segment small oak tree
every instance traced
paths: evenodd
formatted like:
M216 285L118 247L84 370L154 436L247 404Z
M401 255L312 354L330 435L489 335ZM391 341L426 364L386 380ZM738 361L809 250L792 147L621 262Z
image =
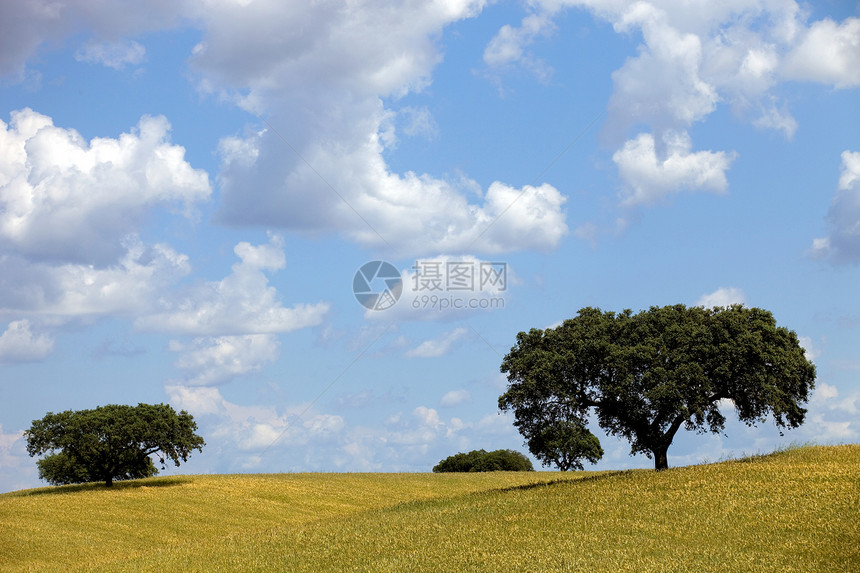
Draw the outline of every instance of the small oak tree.
M534 469L530 460L520 452L502 449L489 452L482 449L471 451L467 453L458 453L442 460L433 468L433 472L439 473L444 472L478 472L501 471L533 471Z
M109 487L117 480L142 478L156 475L158 471L150 456L157 455L163 468L168 458L179 467L181 461L186 461L194 448L201 452L205 443L202 437L194 433L198 426L192 416L183 410L178 414L171 406L163 404L154 405L140 404L136 407L124 405L109 405L86 410L49 413L40 420L34 420L29 430L25 433L28 453L33 456L49 453L37 462L40 477L53 485L102 481Z
M529 437L527 444L531 452L546 466L553 464L561 471L576 470L583 470L581 459L585 459L592 463L597 463L602 457L604 452L597 437L592 434L579 420L557 420L546 425L535 434Z
M631 442L631 454L642 453L654 458L656 470L668 468L667 451L679 429L718 433L725 428L725 418L720 408L732 403L740 420L751 426L771 415L778 428L797 427L803 422L806 410L802 407L815 383L815 366L807 359L795 333L777 325L770 311L738 305L710 309L678 305L654 308L634 314L629 309L617 314L594 308L582 308L576 317L555 328L518 333L517 342L500 366L510 382L507 390L499 399L500 409L515 412L515 423L535 456L562 466L578 456L594 462L603 454L593 447L597 438L585 428L589 412L595 412L598 424L610 434L624 437Z

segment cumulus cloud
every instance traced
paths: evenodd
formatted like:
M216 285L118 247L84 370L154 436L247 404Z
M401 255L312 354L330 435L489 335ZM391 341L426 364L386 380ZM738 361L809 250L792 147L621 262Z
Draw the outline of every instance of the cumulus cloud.
M290 407L280 412L269 406L245 406L227 401L216 387L190 387L182 385L172 385L165 388L171 403L175 407L187 410L207 428L207 442L211 442L216 448L236 451L241 459L237 463L246 463L250 460L256 460L256 464L247 464L251 468L262 460L258 455L272 447L293 447L315 443L320 445L337 440L344 427L344 419L337 415L309 412L307 406Z
M234 251L241 261L233 265L231 274L221 280L189 288L185 293L166 296L159 301L159 310L136 320L136 326L141 329L204 336L283 333L319 324L331 306L327 303L301 304L285 308L278 298L276 289L270 285L266 271L280 270L286 266L282 241L279 237L273 236L268 244L255 246L243 241L235 246Z
M161 206L190 213L195 203L209 199L211 188L206 171L195 169L184 160L184 148L169 142L170 125L164 117L143 116L136 128L115 138L95 138L88 142L74 130L55 127L50 117L26 108L13 112L8 125L0 119L0 236L3 240L3 251L44 259L96 264L112 263L123 251L122 240L140 226L152 208Z
M497 181L475 196L473 183L452 182L427 174L391 172L382 153L397 140L390 128L393 113L382 101L425 89L442 55L436 40L447 25L479 14L486 3L482 0L409 4L345 5L215 1L201 7L193 3L171 3L160 17L142 15L139 9L49 4L36 1L39 10L4 7L9 22L33 23L36 38L62 38L82 29L92 32L78 58L119 67L139 61L146 48L130 39L136 33L171 26L185 17L203 30L203 40L194 48L191 61L202 91L226 98L242 108L265 117L266 128L244 140L233 137L223 140L220 221L301 231L341 233L363 246L389 249L391 253L413 255L447 251L496 253L518 250L555 248L567 231L562 194L550 185L516 187ZM19 247L45 256L100 255L103 263L108 254L96 250L101 238L141 215L141 204L106 205L97 198L80 213L58 212L78 223L74 237L34 236L33 227L46 228L38 213L19 213L13 224L0 227ZM405 112L404 134L433 133L433 125L426 114ZM16 69L39 46L39 41L8 57L8 65ZM538 16L524 21L536 33L550 26ZM70 150L84 144L69 134L61 143ZM68 230L74 225L54 225L50 228Z
M498 181L479 196L473 194L473 184L464 185L427 174L391 172L383 153L395 140L390 132L392 113L381 100L424 89L442 56L433 38L448 24L480 13L483 1L354 7L304 6L258 2L241 7L233 3L216 3L203 15L204 39L196 49L191 64L199 73L202 88L221 94L254 113L265 116L265 128L246 138L227 138L222 144L222 198L219 219L230 224L251 224L309 232L337 232L366 247L387 249L391 253L413 255L434 252L504 252L513 250L554 248L567 231L561 193L550 185L516 188ZM405 124L404 133L433 131L426 115L407 112L415 122ZM306 42L307 37L325 37L326 42Z
M2 424L0 424L0 491L9 491L31 487L36 480L36 466L26 452L25 446L24 431L4 432Z
M857 64L860 59L860 18L848 18L840 24L828 19L815 22L802 33L800 40L786 56L783 72L788 79L815 81L841 88L860 86L860 68Z
M644 133L629 141L613 155L613 160L617 165L620 177L626 188L622 198L622 205L627 206L647 205L656 202L673 193L685 190L706 190L719 193L724 192L728 185L725 173L734 159L734 155L723 152L700 151L692 152L692 142L687 132L665 132L662 142L665 150L659 154L653 135Z
M806 423L808 433L813 433L817 442L821 443L834 442L832 441L842 442L855 440L858 436L858 432L856 428L856 424L850 420L843 420L835 421L826 419L823 415L813 413L808 416Z
M170 125L164 117L142 117L136 128L115 138L84 139L74 130L54 126L51 118L27 108L12 113L9 125L0 120L0 276L4 276L0 297L0 317L14 321L18 328L7 331L7 344L24 339L35 323L43 330L73 321L110 316L130 317L155 311L155 301L192 270L187 257L164 243L146 244L136 234L151 214L161 209L193 217L196 204L208 200L211 190L207 172L194 168L184 159L185 149L169 141ZM30 356L33 360L50 351L48 332L32 335Z
M424 341L418 346L406 352L406 355L410 357L423 357L425 358L442 356L448 353L456 342L461 339L469 332L464 326L443 334L440 338Z
M184 372L186 377L182 384L192 386L208 386L220 384L247 373L261 370L264 365L276 361L279 349L279 342L275 336L263 334L256 335L226 336L195 339L190 345L174 340L170 345L170 350L182 353L175 365Z
M642 40L637 50L612 76L614 86L604 133L610 145L626 140L614 156L622 181L629 192L620 198L626 204L647 204L673 191L704 189L719 191L727 189L726 171L735 155L730 151L703 151L691 153L692 145L685 142L674 158L669 140L682 136L685 141L692 125L707 118L721 104L729 105L738 117L747 117L756 128L777 130L790 139L799 126L777 88L787 80L816 81L839 88L860 86L860 18L848 18L840 23L827 19L808 22L809 12L793 1L736 0L731 2L678 2L674 0L541 0L529 4L530 14L518 28L505 24L485 48L485 60L501 64L525 58L523 48L537 37L535 30L546 29L565 7L588 8L597 18L610 22L617 33ZM631 130L648 133L629 139Z
M783 106L779 109L773 102L771 104L762 108L761 115L752 122L755 127L782 131L787 139L791 139L798 128L798 123L787 109Z
M397 116L399 121L402 125L402 130L405 135L412 137L423 137L427 139L433 139L439 134L439 127L428 108L424 107L417 107L407 106L397 110Z
M615 23L616 30L623 33L638 28L642 33L647 49L642 49L637 57L628 59L620 69L613 73L614 91L610 101L610 108L614 121L621 121L624 126L631 126L644 120L659 128L683 128L711 113L715 108L718 98L715 87L701 77L702 47L700 37L693 33L680 31L670 24L665 11L647 2L639 2L631 5Z
M555 30L555 26L548 14L540 13L527 15L522 21L519 27L504 25L490 41L486 47L483 56L484 62L492 68L496 68L517 65L533 73L540 81L547 81L552 73L552 68L541 60L536 58L527 51L527 47L539 36L547 36Z
M100 269L91 265L70 263L58 264L31 261L15 255L0 257L0 276L6 277L0 293L0 315L26 315L39 316L54 325L76 319L109 316L134 316L138 313L152 312L157 297L178 280L190 272L188 257L163 244L145 245L136 237L130 237L124 242L125 254L115 263Z
M799 336L799 342L801 346L804 350L804 354L807 360L813 361L821 355L821 351L816 347L811 337L805 336Z
M708 308L721 307L725 307L736 304L745 304L745 295L742 289L734 287L721 287L715 291L702 296L696 301L696 306L702 306Z
M460 389L458 390L453 390L448 392L440 399L440 407L452 407L463 403L471 399L471 394L466 390Z
M785 79L818 81L839 87L858 85L857 61L860 48L860 19L848 18L840 23L827 19L808 22L809 12L793 1L762 2L757 0L741 0L717 3L680 3L673 0L571 0L560 2L549 0L538 3L548 15L556 13L561 6L588 7L597 17L611 22L616 31L624 34L641 33L643 42L636 57L631 58L614 74L613 113L627 125L645 122L657 130L686 128L690 123L706 116L723 100L738 108L767 109L765 101L775 97L772 89Z
M803 427L803 431L813 439L819 442L856 440L860 432L860 427L857 423L857 415L860 410L860 388L856 388L845 395L834 385L819 380L810 400L806 423Z
M68 38L77 34L94 36L89 41L92 45L117 43L124 44L116 38L173 27L184 17L192 15L195 3L178 2L174 0L154 0L147 2L108 2L100 1L56 2L52 0L30 0L26 2L0 2L0 75L20 79L25 75L25 63L41 49L47 49L61 45Z
M433 428L440 427L441 423L438 413L435 409L423 406L419 406L413 411L413 415L421 421L421 425Z
M837 190L832 201L827 217L829 232L828 236L814 239L811 252L815 257L828 258L837 263L855 263L860 260L860 152L853 152L846 150L841 154L842 164Z
M169 349L180 354L175 366L184 372L183 386L205 386L221 384L239 376L258 371L278 359L279 343L276 335L319 324L329 310L329 303L301 304L291 307L283 306L266 273L283 269L286 265L282 238L272 235L268 244L256 245L240 241L233 250L240 261L233 265L231 274L221 280L191 287L186 290L162 296L151 313L139 316L134 324L141 329L196 336L190 343L174 340Z
M25 320L11 322L0 337L0 364L12 362L29 362L41 360L51 353L54 343L51 337L39 334L34 334L31 330L29 321Z
M236 404L226 399L217 387L180 385L165 387L170 403L178 409L185 409L194 416L207 440L207 450L229 452L225 467L216 468L219 472L246 470L269 471L429 471L433 464L455 451L464 451L481 447L488 449L511 447L521 442L509 414L480 414L473 420L442 416L435 408L419 405L402 412L395 412L377 424L350 421L337 413L318 411L307 404L293 404L281 407Z
M527 249L545 250L556 246L568 231L563 206L567 199L552 185L514 187L500 182L492 182L479 202L469 200L473 186L409 172L402 174L390 172L382 156L383 147L378 132L380 121L374 123L354 146L344 142L339 155L334 156L331 149L315 144L303 154L303 160L292 161L283 141L268 129L243 140L231 139L222 144L221 149L228 150L221 175L225 194L219 217L230 224L257 224L303 231L339 231L362 246L383 249L394 255L414 256L440 252L464 252L499 253ZM381 118L381 107L374 113Z
M137 65L143 62L146 51L144 46L135 41L125 40L127 41L99 42L91 40L87 42L76 51L75 59L79 61L100 64L118 70L122 70L128 65Z

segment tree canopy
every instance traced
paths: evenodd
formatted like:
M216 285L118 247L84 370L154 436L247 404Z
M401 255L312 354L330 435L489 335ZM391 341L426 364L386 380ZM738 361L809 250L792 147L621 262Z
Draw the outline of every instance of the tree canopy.
M477 472L500 471L534 471L533 465L530 460L520 452L502 449L489 452L481 449L471 451L467 453L459 453L448 457L441 461L433 468L433 472Z
M28 453L33 456L49 453L38 462L39 477L54 485L102 481L110 487L114 480L135 479L156 475L158 471L150 456L157 455L163 468L169 458L176 466L187 460L193 449L201 451L206 442L196 433L197 425L192 416L183 410L178 414L171 406L163 404L154 405L140 404L135 407L124 405L107 405L93 409L46 414L41 420L34 420L29 430L25 433Z
M596 438L587 428L588 416L593 413L599 425L610 434L630 440L631 454L642 453L654 458L656 470L668 467L667 451L679 429L718 433L725 428L724 408L733 405L740 420L752 426L770 416L779 428L795 428L803 422L806 410L802 407L814 385L815 370L794 332L778 325L770 311L738 305L712 309L674 305L633 313L629 309L617 314L590 307L581 309L575 317L554 328L518 333L516 344L503 360L500 370L508 375L508 389L498 400L502 411L513 411L516 425L534 455L545 462L576 467L571 458L584 458L594 462L603 455Z
M599 441L579 420L557 420L547 424L537 432L529 437L527 443L530 451L545 465L555 464L557 468L563 471L583 469L582 458L594 464L601 459L604 453Z

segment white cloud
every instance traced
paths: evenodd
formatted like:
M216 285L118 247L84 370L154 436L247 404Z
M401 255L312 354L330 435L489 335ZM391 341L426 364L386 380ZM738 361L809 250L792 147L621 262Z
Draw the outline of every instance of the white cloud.
M465 252L499 253L529 249L545 250L555 247L568 232L563 208L566 198L552 185L513 187L500 182L491 183L480 203L469 202L474 182L452 182L410 172L403 174L391 173L382 157L383 147L379 133L383 111L378 101L365 117L355 120L354 127L367 124L364 134L355 134L356 142L342 141L338 156L325 146L314 144L302 153L307 163L289 157L292 153L278 137L268 130L244 140L231 139L221 145L221 150L230 150L221 174L224 196L219 216L226 222L237 224L259 224L302 231L338 231L364 247L385 249L392 255L417 256L437 252ZM327 140L340 141L348 134L329 134Z
M0 423L0 492L9 491L31 487L37 478L36 471L36 465L26 452L25 445L24 431L20 430L8 433L4 432Z
M791 0L733 0L729 2L694 3L668 0L546 0L538 3L546 14L556 14L562 6L587 7L598 17L611 22L618 33L629 34L640 30L643 42L636 57L628 59L613 77L616 83L612 121L628 126L644 121L656 131L686 128L690 123L706 116L721 102L725 101L738 109L765 109L760 100L773 98L772 89L785 79L815 80L841 87L856 85L860 76L856 64L860 47L860 19L849 18L839 24L828 19L807 23L809 12ZM783 122L775 128L785 130Z
M434 428L439 427L442 423L436 410L432 408L428 408L424 406L419 406L413 411L413 415L420 421L423 426L428 426Z
M841 154L842 166L838 187L831 204L827 217L829 236L814 239L811 250L812 255L822 258L828 257L837 262L855 262L860 261L860 152L853 152L846 150Z
M455 343L468 333L468 329L464 327L460 327L444 334L439 338L422 342L420 345L406 352L406 355L410 357L422 357L426 358L443 356L449 352Z
M821 414L810 414L806 422L805 426L806 432L813 435L816 442L825 443L835 441L844 441L855 440L859 436L855 421L849 420L842 420L836 421L827 419Z
M462 318L474 312L488 312L505 308L511 287L517 283L517 278L511 266L505 262L483 260L471 255L438 255L438 256L416 259L412 266L401 271L403 289L399 301L393 306L384 310L367 310L364 318L387 321L452 320Z
M143 62L146 51L144 46L135 41L125 40L126 41L99 42L90 40L80 47L75 54L75 59L82 62L97 63L118 70L124 69L128 65L137 65Z
M614 85L604 132L609 143L629 139L631 130L652 132L625 142L615 155L621 179L630 192L620 199L625 205L649 203L675 190L704 188L722 192L727 186L725 173L735 155L728 151L706 151L691 153L692 143L684 143L674 159L663 141L686 135L694 123L704 120L721 104L729 104L736 115L748 118L757 128L778 130L791 139L799 126L777 88L787 80L812 80L842 88L860 86L860 19L807 21L810 13L792 0L733 0L729 2L679 2L675 0L540 0L528 4L531 13L519 28L504 24L485 49L486 62L502 64L527 58L523 48L537 39L537 31L552 27L552 19L565 7L589 8L597 18L610 22L618 34L642 38L636 53L612 74Z
M420 136L429 139L433 139L439 134L439 127L429 110L425 107L418 107L406 106L397 111L398 120L403 124L402 130L405 135L412 137L416 137Z
M815 347L813 341L811 337L803 336L799 337L799 342L801 346L804 350L804 354L807 360L813 361L821 355L821 351Z
M237 244L234 251L241 261L232 266L232 273L224 279L191 288L182 296L163 297L159 304L160 310L147 316L141 316L135 323L140 329L208 336L249 334L270 334L287 332L319 324L331 306L327 303L299 304L289 308L283 306L278 299L276 289L269 285L269 280L264 271L281 270L285 265L282 240L274 235L269 244L257 246L244 242Z
M41 49L47 49L62 45L67 38L74 35L92 36L91 44L112 43L117 37L132 36L154 30L167 29L177 24L182 16L189 16L197 3L171 0L154 0L150 2L106 2L102 1L58 2L51 0L29 0L25 2L0 2L0 74L19 79L25 76L25 63Z
M205 171L193 169L184 159L185 148L169 142L170 125L164 117L142 117L137 128L116 138L95 138L88 142L73 130L55 127L49 117L26 108L12 113L9 125L0 120L0 237L5 245L0 250L44 259L105 264L114 261L123 251L122 240L140 226L151 209L157 206L180 207L189 215L194 204L208 199L212 191Z
M623 33L639 28L646 44L637 57L628 59L620 69L613 73L614 90L610 103L614 121L621 121L625 128L644 120L659 129L685 128L713 111L719 99L716 88L701 77L702 45L699 35L689 32L683 32L672 25L665 10L646 2L638 2L631 5L615 23L616 30Z
M783 73L788 79L815 81L843 88L860 86L860 27L860 18L848 18L840 24L828 19L815 22L801 35L801 39L786 56Z
M274 407L236 404L226 400L216 387L190 387L182 385L168 385L165 389L174 407L186 410L198 419L204 433L207 437L207 446L234 452L232 466L251 469L265 460L259 455L271 448L285 449L313 443L321 447L338 443L338 437L344 430L344 419L337 415L309 412L307 406L291 407L279 413Z
M687 132L666 132L662 142L665 148L664 153L658 153L653 135L644 133L629 141L613 155L613 161L617 164L621 179L627 189L622 197L622 206L649 205L671 194L684 190L696 190L701 189L719 193L724 192L727 187L726 172L734 158L733 154L707 151L691 152L692 142Z
M53 351L54 342L52 338L46 335L34 334L31 330L29 321L25 319L10 323L5 331L0 337L0 364L14 362L25 362L38 361L49 355Z
M702 306L706 308L721 307L725 307L736 304L745 304L745 295L742 289L734 287L721 287L715 291L701 296L695 304L697 306Z
M257 2L241 8L231 3L214 3L201 17L205 26L204 40L195 50L192 65L199 71L203 88L224 95L243 107L266 117L267 128L243 140L232 138L223 143L221 220L236 224L255 224L299 231L341 233L362 246L410 256L435 252L498 252L554 248L567 231L562 205L566 199L552 186L514 188L498 181L489 186L484 197L473 199L472 184L464 185L425 174L391 172L383 152L396 141L390 130L392 115L380 98L394 98L423 89L442 56L434 39L449 23L478 14L484 5L483 1L332 8L325 4L295 6ZM418 112L403 132L433 132L426 115ZM325 38L324 42L306 42L309 37Z
M224 400L220 393L220 389L213 387L192 387L181 385L167 385L165 389L173 406L178 409L185 410L198 417L217 413L221 410Z
M805 422L801 430L807 438L820 443L854 441L860 436L860 427L857 422L860 411L860 388L856 388L851 392L845 393L834 385L821 381L817 381L808 406L808 411Z
M46 0L38 0L31 2L0 2L0 74L23 77L25 64L27 60L46 39L65 30L67 24L61 16L60 5Z
M829 237L822 237L813 239L811 248L808 250L808 254L815 258L826 258L831 252L831 242Z
M838 397L839 393L837 388L824 382L817 382L814 392L813 400L830 400ZM803 340L801 337L801 343Z
M75 320L86 320L107 316L132 316L153 311L156 299L192 270L187 257L165 244L146 245L136 234L157 208L193 216L195 204L209 199L211 189L206 172L192 168L184 158L185 149L169 141L169 124L165 118L143 116L136 128L115 138L95 138L87 142L76 131L54 126L51 118L28 109L12 112L9 125L0 120L0 275L5 279L0 294L0 317L14 319L24 318L31 327L37 318L40 328L54 327ZM50 351L48 333L33 337L29 350L34 359Z
M1 424L0 426L0 455L8 455L8 453L12 448L13 445L24 437L24 431L20 430L12 433L4 433Z
M113 55L101 33L111 29L114 38L172 25L184 15L203 29L203 41L193 50L192 63L202 90L218 94L255 113L265 114L270 128L246 140L226 138L220 147L223 154L221 220L236 224L250 224L301 231L339 232L364 246L412 255L446 251L497 253L518 250L555 248L567 231L562 205L565 199L552 185L516 188L498 181L488 186L484 197L473 200L473 182L463 185L424 174L391 172L382 154L395 141L388 131L392 114L379 98L394 98L425 88L442 56L436 40L446 25L479 14L486 2L480 0L391 5L332 6L263 2L240 4L224 0L208 3L204 9L192 3L165 6L164 16L142 16L137 8L96 10L89 6L42 5L54 13L39 20L37 35L62 37L78 27L93 29L94 35L80 55L116 65L136 59L134 45L128 41ZM26 230L49 228L44 220L22 219L4 227L20 243L19 248L49 256L83 254L80 242L109 251L112 242L100 240L128 219L136 220L144 209L111 209L95 201L90 210L62 211L57 214L80 219L73 237L28 237ZM426 115L416 114L403 132L433 132ZM36 43L9 61L14 68L35 49ZM72 224L50 226L69 235ZM34 15L8 11L23 22ZM81 147L81 141L64 142L65 148ZM65 20L79 23L74 26L57 23Z
M555 30L555 26L548 14L529 14L522 21L519 27L504 25L490 41L484 50L483 59L488 66L496 68L514 65L518 65L532 72L542 81L547 81L553 70L544 62L528 53L526 49L539 36L548 36Z
M170 349L182 354L175 365L186 373L186 377L182 384L190 386L207 386L220 384L247 373L261 370L264 365L276 361L279 349L279 342L274 335L259 334L255 335L229 336L195 339L190 345L175 341L171 342Z
M468 390L460 389L458 390L453 390L448 392L440 399L440 407L453 407L466 402L472 398Z
M775 104L771 103L768 107L764 107L759 118L753 121L753 125L758 128L771 129L782 131L787 139L791 139L798 128L798 123L785 107L777 108Z
M843 395L835 385L827 384L826 382L818 381L814 390L811 402L815 410L823 415L830 415L828 412L835 414L845 413L855 417L860 411L860 387L856 388L853 392Z
M395 412L378 424L351 423L338 414L315 411L304 404L281 407L235 404L224 398L217 387L192 387L178 385L165 387L171 404L178 409L185 409L193 415L207 441L207 451L229 452L222 465L209 471L374 471L428 471L437 461L458 451L480 448L490 449L517 447L522 441L512 424L512 415L481 414L472 422L457 417L443 418L435 408L419 405L406 412Z
M198 336L190 343L171 341L170 350L180 353L176 366L184 372L183 386L204 386L222 384L238 376L258 371L278 359L279 341L275 335L319 324L331 306L327 303L301 304L288 308L282 305L265 272L283 269L286 265L282 238L271 235L269 243L256 246L246 242L237 243L233 251L241 261L233 265L231 274L222 280L192 287L184 292L161 297L156 312L140 315L134 324L141 329Z
M857 189L860 184L860 152L851 152L846 150L841 154L842 162L842 171L838 184L840 190L852 190Z
M109 316L130 316L153 309L154 300L177 280L190 272L188 258L165 245L146 246L135 237L129 237L124 243L125 253L116 263L100 269L90 265L69 263L57 265L40 262L31 262L19 256L0 257L0 276L6 277L4 288L0 290L0 315L38 315L46 322L57 324L78 318Z

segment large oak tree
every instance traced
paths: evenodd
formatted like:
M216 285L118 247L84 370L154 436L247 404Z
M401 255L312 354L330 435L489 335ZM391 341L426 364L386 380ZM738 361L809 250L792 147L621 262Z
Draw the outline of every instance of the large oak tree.
M578 440L566 440L560 452L557 440L550 452L543 437L563 423L585 429L590 414L595 413L598 424L611 435L622 436L631 442L631 454L642 453L654 458L656 470L668 468L667 451L679 429L718 433L726 427L723 410L732 403L740 420L752 426L771 416L778 428L797 427L803 422L806 410L802 407L814 385L815 371L793 331L777 325L770 311L738 305L710 309L678 305L653 308L634 314L629 309L617 314L587 307L556 328L518 333L516 344L502 362L501 371L507 374L509 386L499 400L500 409L514 412L516 425L535 456L544 460L564 459L566 464L580 456L595 462L594 436L586 429Z
M109 405L86 410L49 413L39 420L34 420L26 435L28 453L33 456L49 453L38 462L39 476L54 485L102 481L109 487L116 480L141 478L156 475L158 471L150 456L156 455L163 466L168 458L178 466L185 461L194 449L201 451L206 442L196 433L197 425L192 416L183 410L178 414L171 406L163 404L154 405L140 404L135 407L124 405Z

